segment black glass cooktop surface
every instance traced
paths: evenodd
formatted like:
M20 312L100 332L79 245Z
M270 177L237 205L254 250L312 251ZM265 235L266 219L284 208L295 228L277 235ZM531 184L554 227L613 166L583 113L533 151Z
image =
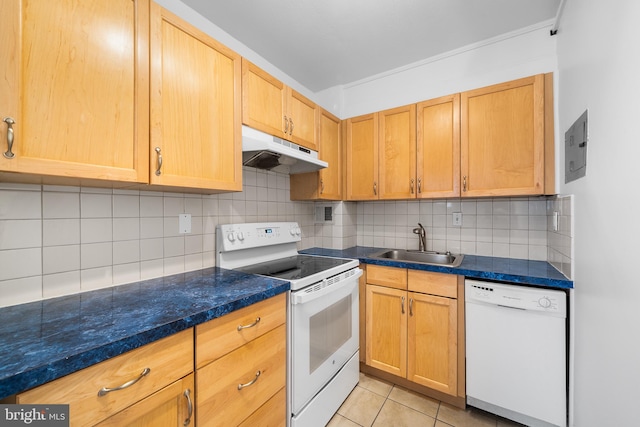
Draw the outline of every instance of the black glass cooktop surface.
M301 279L329 269L343 265L353 261L348 259L303 255L297 255L272 261L252 265L235 269L243 272L268 276L285 280L292 280Z

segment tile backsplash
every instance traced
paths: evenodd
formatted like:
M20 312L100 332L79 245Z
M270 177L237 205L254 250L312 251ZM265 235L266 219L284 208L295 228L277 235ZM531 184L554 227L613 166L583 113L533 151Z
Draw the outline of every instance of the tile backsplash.
M574 264L573 260L574 246L574 227L573 223L574 213L574 195L551 197L547 203L548 221L548 254L547 259L554 267L565 275L568 279L573 279L574 275Z
M465 199L383 202L365 202L359 204L357 224L358 244L364 246L389 247L404 249L418 249L418 237L412 231L420 222L427 231L427 250L446 251L475 255L541 260L547 260L547 201L545 197L523 198ZM454 226L453 213L462 213L462 223Z
M343 245L341 233L337 232L317 239L313 216L314 202L290 202L288 175L245 168L243 192L212 195L58 186L0 183L0 307L111 286L213 266L215 262L215 229L218 224L235 222L292 221L300 223L304 235L300 249L320 245ZM178 214L191 213L192 233L178 234ZM341 212L335 219L342 221Z
M412 230L420 221L427 231L427 248L472 254L543 260L549 259L562 273L571 265L571 231L562 225L559 232L550 231L552 212L559 211L561 224L572 222L571 204L560 198L547 199L540 197L460 200L351 202L293 202L289 200L289 175L244 168L242 192L213 195L22 184L0 183L0 307L106 287L213 266L215 262L215 229L218 224L238 222L295 221L300 224L303 236L298 249L313 247L343 249L357 245L409 249L417 248L418 241ZM314 207L332 206L334 216L331 222L315 223ZM192 233L178 234L178 216L183 213L191 214ZM453 212L462 212L462 224L453 226Z

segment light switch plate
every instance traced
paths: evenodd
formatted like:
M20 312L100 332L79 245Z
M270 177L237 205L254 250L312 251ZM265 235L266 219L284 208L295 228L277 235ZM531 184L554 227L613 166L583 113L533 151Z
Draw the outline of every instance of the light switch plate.
M460 212L454 212L453 215L452 220L453 226L462 226L462 213Z
M191 214L180 214L179 217L179 234L187 234L191 233L192 227Z

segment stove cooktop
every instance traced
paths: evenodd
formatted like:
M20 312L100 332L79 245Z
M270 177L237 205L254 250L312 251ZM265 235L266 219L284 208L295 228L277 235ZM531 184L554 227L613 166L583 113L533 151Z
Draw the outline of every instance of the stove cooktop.
M321 256L299 255L289 257L239 268L235 269L246 273L257 274L285 280L299 280L354 261L347 259L325 257Z

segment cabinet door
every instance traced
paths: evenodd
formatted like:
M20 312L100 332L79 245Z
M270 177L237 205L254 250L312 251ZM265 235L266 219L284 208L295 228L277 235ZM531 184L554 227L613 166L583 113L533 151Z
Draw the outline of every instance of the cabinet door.
M544 151L545 135L544 74L531 77L462 93L461 98L461 133L462 143L461 153L462 193L465 197L544 194Z
M161 427L183 427L191 424L193 420L194 376L190 375L170 385L102 422L96 425L100 427L144 427L148 426Z
M378 199L378 113L361 116L347 119L346 156L345 170L346 176L346 200L373 200Z
M315 172L290 175L290 182L291 190L290 194L291 200L342 200L342 187L343 179L341 131L341 122L337 117L320 108L319 131L319 157L328 163L328 167Z
M380 199L407 199L416 197L416 105L407 106L379 112L379 181Z
M241 60L239 55L216 42L205 34L154 3L152 7L152 28L151 51L152 56L151 95L151 111L152 131L151 142L153 170L151 174L151 183L163 185L220 190L242 190L240 83Z
M460 95L456 94L422 102L417 105L417 198L460 197Z
M407 310L406 291L367 284L366 297L366 364L370 366L405 378L407 371Z
M319 118L316 104L291 88L287 88L288 95L286 102L286 110L289 121L288 134L285 138L295 143L316 151L318 150L317 138L318 122Z
M448 298L409 292L408 345L408 372L407 379L414 382L442 392L455 396L457 392L457 300Z
M285 112L286 88L284 84L245 59L242 59L242 122L251 127L281 138L285 138Z
M3 68L3 77L0 81L0 118L11 117L14 121L12 151L8 154L8 126L0 122L0 147L5 156L0 156L0 170L53 176L148 183L148 52L147 48L149 0L24 1L18 0L3 0L0 4L0 62Z

